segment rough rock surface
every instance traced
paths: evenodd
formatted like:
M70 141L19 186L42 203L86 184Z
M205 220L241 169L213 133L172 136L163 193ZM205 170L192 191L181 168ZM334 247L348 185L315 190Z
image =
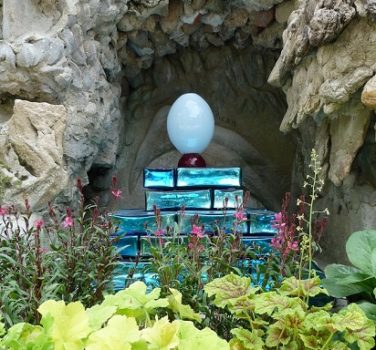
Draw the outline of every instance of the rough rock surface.
M65 107L61 105L53 105L46 103L38 103L19 100L15 100L13 114L8 121L1 125L0 132L0 162L6 166L0 168L2 175L9 177L12 186L5 190L4 201L10 203L14 201L20 202L27 198L33 208L42 208L47 205L50 200L65 190L68 183L68 175L63 157L63 140L67 114Z
M376 26L374 20L374 1L345 1L327 0L321 1L310 0L302 2L289 18L287 27L283 34L283 48L280 56L269 77L269 82L284 89L287 97L288 107L280 128L284 133L299 132L301 166L296 168L298 183L301 183L308 161L309 149L315 147L320 154L327 181L321 203L323 207L327 206L332 214L330 218L327 235L324 239L322 261L343 260L345 255L343 248L347 237L351 232L376 226L375 218L376 206L376 161L376 150L375 119L374 115L376 90L375 86L376 52ZM333 253L333 246L343 247Z

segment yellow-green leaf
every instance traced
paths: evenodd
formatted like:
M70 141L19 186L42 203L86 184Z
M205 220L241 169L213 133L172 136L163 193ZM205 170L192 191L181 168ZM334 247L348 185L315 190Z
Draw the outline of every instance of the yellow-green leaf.
M108 322L107 326L91 334L89 337L87 345L85 348L87 350L131 350L132 347L131 343L137 342L140 338L140 332L137 325L135 318L127 318L126 316L114 315Z
M64 301L57 301L49 300L41 305L38 310L42 316L41 323L44 327L47 333L52 339L56 350L83 350L83 340L88 336L91 331L89 324L88 316L83 306L80 302L76 302L65 305Z
M244 349L255 350L263 350L264 348L264 341L260 338L256 332L247 330L243 328L239 327L239 328L232 329L231 332L236 338L236 339L240 341L244 347Z
M199 330L194 326L192 322L186 321L175 321L180 323L179 334L180 342L177 350L229 350L230 348L228 343L224 340L218 337L218 336L215 332L208 328L202 329L204 330Z
M218 278L207 284L204 288L206 292L209 296L215 296L214 304L219 307L223 308L237 299L241 297L248 296L257 292L260 288L252 288L250 279L246 277L241 277L232 273L221 278Z
M86 310L86 312L89 318L89 325L93 331L100 329L103 325L110 317L114 315L117 309L115 306L111 306L100 304L101 305L96 305Z
M186 305L182 304L182 294L178 291L175 289L170 288L171 293L167 298L169 304L169 308L174 312L178 314L181 319L187 319L194 320L198 322L202 321L200 316L197 312L196 314L193 309L188 305Z
M300 297L308 296L313 297L319 294L324 294L328 295L328 293L325 289L320 286L321 282L319 277L315 277L310 279L300 280L293 276L285 279L282 281L282 285L279 289L280 292L286 295Z
M178 333L179 328L179 324L176 320L172 323L169 322L167 317L157 320L151 328L147 328L141 331L142 337L148 344L148 350L165 350L174 349L178 346L179 342Z
M300 298L293 298L283 295L277 294L279 293L272 291L274 292L266 292L259 295L255 298L254 302L255 308L255 312L258 314L264 314L271 315L275 311L282 311L286 309L290 309L304 306L304 304Z

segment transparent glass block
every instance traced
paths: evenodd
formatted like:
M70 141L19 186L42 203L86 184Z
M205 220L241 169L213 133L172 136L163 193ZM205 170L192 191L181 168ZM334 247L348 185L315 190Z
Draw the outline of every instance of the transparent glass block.
M243 190L227 190L215 189L214 192L214 202L213 207L216 209L221 209L225 207L230 209L239 207L239 205L241 205L243 201ZM227 204L225 201L226 197L228 199Z
M272 227L275 213L271 211L263 210L248 210L248 211L250 218L249 233L252 234L266 233L270 234L274 234L278 231L276 229Z
M125 236L120 238L118 236L115 240L114 245L116 247L117 251L121 256L126 257L136 257L138 254L138 243L139 237L137 236Z
M176 183L177 187L241 187L241 168L237 167L232 167L228 168L176 168L177 176Z
M138 210L121 210L112 214L112 219L116 226L117 224L117 234L143 234L152 233L157 230L156 220L154 212L146 212ZM173 227L175 222L175 213L171 212L163 212L160 214L161 220L161 224L163 228L169 227Z
M154 273L146 273L144 276L144 281L147 286L147 291L149 292L155 288L157 288L160 286L159 282L159 278L158 274Z
M170 189L174 188L175 184L175 182L174 169L153 169L145 168L144 171L144 187L147 188L170 188Z
M191 232L192 225L195 224L201 226L203 226L204 232L210 234L218 232L218 229L223 231L227 233L233 233L234 229L234 219L235 210L227 210L225 214L223 211L186 211L182 213L180 211L177 215L178 224L180 229L180 233L187 234ZM238 232L247 233L248 229L246 220L237 227Z
M146 210L152 210L154 205L161 209L165 209L169 210L178 209L184 207L187 209L211 209L211 192L208 188L207 190L178 191L145 191L146 199Z

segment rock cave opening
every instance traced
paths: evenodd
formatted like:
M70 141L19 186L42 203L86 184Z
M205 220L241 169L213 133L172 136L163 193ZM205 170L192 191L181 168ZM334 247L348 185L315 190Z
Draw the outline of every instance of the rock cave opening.
M169 4L169 14L166 18L155 15L145 18L128 15L118 23L119 41L123 41L118 53L122 66L122 96L119 103L122 113L119 138L120 142L117 164L117 172L123 192L123 199L118 205L124 208L142 208L144 204L142 177L142 171L144 167L169 168L177 166L179 155L167 138L166 119L169 107L182 93L193 92L199 94L208 102L214 113L216 126L214 139L203 155L209 166L242 166L244 187L250 191L252 200L250 206L277 210L285 192L290 191L295 153L295 142L293 134L286 136L278 130L287 108L285 96L281 89L273 87L267 83L268 77L280 53L281 41L281 24L275 21L275 9L256 12L234 7L233 11L206 15L207 9L197 8L187 17L183 3L175 0ZM97 177L90 176L94 186L103 190L103 173Z

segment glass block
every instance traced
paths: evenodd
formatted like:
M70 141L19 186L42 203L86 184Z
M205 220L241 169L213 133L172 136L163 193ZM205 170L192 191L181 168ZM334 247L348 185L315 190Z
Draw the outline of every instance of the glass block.
M225 207L225 198L229 198L228 199L226 206L228 208L236 208L240 206L238 205L241 205L243 201L243 190L227 190L215 189L214 192L214 202L213 207L216 209L221 209Z
M243 237L242 239L242 243L247 247L258 247L259 251L256 253L265 254L269 253L271 249L270 244L272 237Z
M165 209L169 210L178 209L184 206L187 209L211 209L211 192L208 188L207 190L177 191L145 191L146 199L146 210L152 210L154 205L161 209Z
M117 251L121 256L126 257L136 257L138 254L138 236L126 236L119 238L115 239L114 246L116 247Z
M144 187L147 188L174 188L175 184L174 169L153 169L145 168L144 171Z
M121 234L133 234L142 233L140 234L152 233L157 230L156 220L154 212L146 212L138 210L121 210L112 214L113 221L117 226L118 228L116 233L120 235ZM173 227L175 222L175 213L167 212L163 212L160 214L161 218L161 224L164 229L168 226Z
M183 213L178 213L178 224L180 229L180 233L185 234L189 234L191 230L193 224L197 224L204 227L204 232L210 234L215 233L220 229L227 233L232 233L234 229L234 210L229 210L225 213L221 211L186 211ZM236 228L243 233L247 233L247 222L244 222Z
M237 167L232 167L228 168L177 168L177 174L176 183L177 187L241 187L241 168Z
M144 281L147 286L147 290L148 292L155 288L157 288L160 286L159 283L159 277L157 273L146 273L144 276Z
M274 234L278 231L276 229L272 227L275 213L271 211L263 210L248 210L249 215L250 217L249 234L257 234L261 233L270 234Z

